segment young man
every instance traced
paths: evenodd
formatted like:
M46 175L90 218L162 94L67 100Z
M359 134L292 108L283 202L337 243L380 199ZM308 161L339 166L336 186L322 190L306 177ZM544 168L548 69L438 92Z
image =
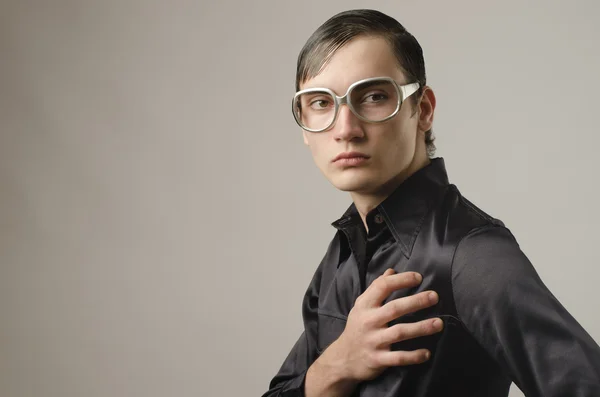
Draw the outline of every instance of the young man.
M302 301L305 329L264 396L399 396L507 396L512 381L528 396L600 396L600 348L547 289L505 225L474 206L448 180L442 158L432 158L434 148L431 130L436 102L433 91L426 85L424 61L419 43L395 20L377 11L357 10L337 14L316 30L299 54L293 112L319 169L336 188L350 192L354 204L332 225L338 229Z

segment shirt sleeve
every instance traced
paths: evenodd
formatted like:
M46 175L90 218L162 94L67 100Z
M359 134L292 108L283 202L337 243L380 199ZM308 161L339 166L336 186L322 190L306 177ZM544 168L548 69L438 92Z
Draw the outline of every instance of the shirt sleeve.
M263 397L304 397L304 387L306 374L308 369L317 358L317 327L318 293L320 284L323 262L317 270L305 294L302 305L302 311L304 326L304 330L286 358L278 372L271 381L269 386L269 390L263 394Z
M457 248L452 266L452 278L454 298L459 317L475 339L499 364L527 397L555 397L562 396L585 397L600 396L600 348L594 340L570 314L544 284L528 259L520 249L514 237L507 228L497 225L490 225L472 232L463 239Z

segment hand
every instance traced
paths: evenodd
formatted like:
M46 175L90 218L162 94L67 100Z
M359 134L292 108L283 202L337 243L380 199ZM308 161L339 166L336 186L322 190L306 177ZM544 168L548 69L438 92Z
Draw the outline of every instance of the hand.
M378 278L356 299L355 304L349 314L345 329L338 339L325 351L336 362L342 364L341 373L342 378L355 382L373 379L383 372L387 367L409 365L422 363L430 358L430 352L424 348L414 351L391 351L390 346L394 343L436 333L442 330L443 322L440 318L429 319L414 323L401 323L389 327L388 323L404 315L435 305L439 299L437 293L428 290L415 295L399 298L388 302L384 305L381 304L391 293L399 289L415 287L421 283L422 277L418 273L408 272L396 274L393 269L389 269Z

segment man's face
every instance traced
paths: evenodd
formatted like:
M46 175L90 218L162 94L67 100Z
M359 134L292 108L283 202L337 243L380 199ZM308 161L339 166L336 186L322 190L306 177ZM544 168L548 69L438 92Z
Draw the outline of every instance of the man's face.
M371 123L362 121L356 117L346 105L341 105L335 124L329 129L323 132L304 132L304 142L309 146L316 164L327 179L339 190L363 194L379 194L396 181L405 179L413 170L415 163L427 161L427 157L423 131L419 132L419 114L415 114L415 107L407 97L396 116L382 123ZM414 82L407 80L401 70L389 44L385 39L377 37L358 37L337 50L325 68L317 76L302 83L300 89L313 88L329 88L339 96L344 95L351 84L357 81L374 77L391 77L401 85ZM334 160L341 154L354 152L366 155L367 159Z

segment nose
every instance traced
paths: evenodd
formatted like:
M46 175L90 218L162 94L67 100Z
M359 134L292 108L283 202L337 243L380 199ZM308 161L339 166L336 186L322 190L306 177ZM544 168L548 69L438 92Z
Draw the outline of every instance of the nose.
M347 105L343 104L340 108L333 129L334 136L336 140L347 140L349 141L355 138L360 138L364 137L364 132L360 121Z

